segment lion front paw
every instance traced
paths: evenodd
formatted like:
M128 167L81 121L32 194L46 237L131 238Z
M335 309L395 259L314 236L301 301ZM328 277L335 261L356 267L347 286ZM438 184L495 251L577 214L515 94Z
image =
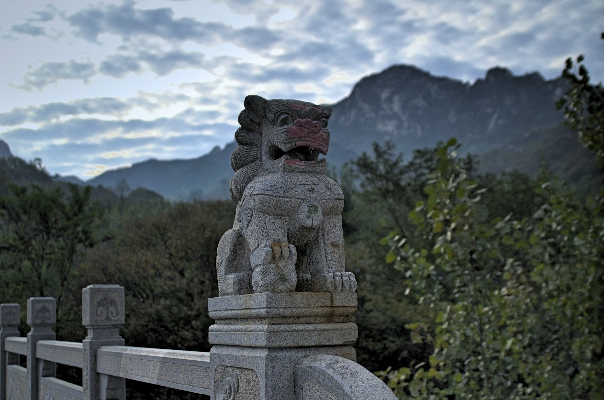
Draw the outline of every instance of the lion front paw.
M357 284L354 274L351 272L337 272L335 273L328 273L315 277L314 285L314 291L344 292L356 292Z
M297 257L296 250L294 246L285 242L275 242L258 247L251 255L250 259L252 267L252 285L254 292L258 293L263 292L290 292L295 291L297 280L295 265Z
M355 292L357 287L356 278L352 272L338 272L333 274L334 278L334 291Z

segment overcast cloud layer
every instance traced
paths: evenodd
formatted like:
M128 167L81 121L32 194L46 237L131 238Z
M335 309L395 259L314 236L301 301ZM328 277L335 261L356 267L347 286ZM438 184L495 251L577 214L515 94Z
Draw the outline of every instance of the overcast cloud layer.
M604 3L600 0L483 0L394 0L297 0L293 1L249 0L138 0L96 2L89 4L80 0L61 0L48 4L38 1L6 1L0 7L0 48L3 58L0 68L0 138L10 144L13 153L25 159L42 158L49 172L86 179L110 169L152 158L167 159L196 157L232 140L245 95L254 93L269 98L294 98L320 103L333 103L345 97L360 78L395 64L413 64L433 74L473 82L494 66L505 66L517 75L537 71L549 80L559 76L567 57L584 54L594 82L604 80L604 41L599 38L604 28Z

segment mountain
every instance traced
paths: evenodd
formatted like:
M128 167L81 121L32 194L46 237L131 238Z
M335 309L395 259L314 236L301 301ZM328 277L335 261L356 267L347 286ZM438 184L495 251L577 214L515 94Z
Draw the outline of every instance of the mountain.
M439 141L445 141L454 136L464 144L464 151L479 153L506 142L508 135L518 132L527 132L534 128L555 125L563 120L562 114L555 109L554 102L565 93L566 84L563 78L546 81L537 73L514 77L509 70L499 67L492 68L486 73L486 77L470 84L444 77L436 77L412 66L400 65L391 67L380 73L363 78L353 89L349 96L333 106L333 112L329 125L336 141L342 140L350 150L370 148L373 141L392 140L404 154L411 155L413 148L432 147Z
M546 80L538 73L515 76L506 68L496 67L488 70L485 77L471 84L446 77L437 77L410 65L396 65L376 74L365 77L355 85L350 95L332 106L332 116L329 123L331 142L327 160L331 165L338 166L370 149L373 142L392 141L408 160L414 149L433 146L454 136L463 144L462 150L479 155L486 171L498 172L511 169L531 173L535 171L540 160L546 161L565 179L582 179L584 186L596 185L598 171L595 158L579 144L575 134L562 127L563 115L554 106L555 101L563 95L567 87L564 79ZM230 155L237 145L233 142L221 149L217 147L207 154L195 159L166 161L150 160L135 164L130 167L106 172L86 183L113 187L123 179L133 188L145 187L172 199L213 198L228 198L229 181L233 175L230 165Z
M63 176L57 175L53 177L54 181L70 183L82 186L82 185L86 185L87 183L76 176L74 175L69 175Z
M122 180L126 181L131 188L143 187L154 191L168 198L186 200L195 198L204 199L228 198L229 183L233 173L230 164L230 156L236 147L236 142L228 143L222 150L217 146L210 153L194 159L161 161L154 159L134 164L130 167L108 171L86 182L92 186L101 185L108 187L114 187Z
M10 148L6 142L2 140L0 140L0 158L8 158L13 156L10 150Z

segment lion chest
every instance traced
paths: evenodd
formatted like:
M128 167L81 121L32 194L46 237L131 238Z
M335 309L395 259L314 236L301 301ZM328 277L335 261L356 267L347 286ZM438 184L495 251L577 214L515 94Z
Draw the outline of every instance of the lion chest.
M300 213L304 213L312 219L314 214L328 215L341 214L344 204L344 199L342 191L336 183L325 175L317 174L274 173L257 177L247 186L243 198L244 208L250 208L255 211L270 215L286 217L292 217Z

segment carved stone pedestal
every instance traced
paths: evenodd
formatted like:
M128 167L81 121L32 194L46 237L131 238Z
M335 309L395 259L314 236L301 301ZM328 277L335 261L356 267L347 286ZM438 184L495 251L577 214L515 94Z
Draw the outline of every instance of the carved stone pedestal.
M302 292L287 293L264 293L221 297L209 299L209 315L217 321L209 329L209 340L213 346L211 350L212 391L215 399L272 399L295 400L295 366L303 358L320 354L338 356L355 361L356 353L352 346L357 338L357 325L349 322L349 318L356 310L356 293Z

